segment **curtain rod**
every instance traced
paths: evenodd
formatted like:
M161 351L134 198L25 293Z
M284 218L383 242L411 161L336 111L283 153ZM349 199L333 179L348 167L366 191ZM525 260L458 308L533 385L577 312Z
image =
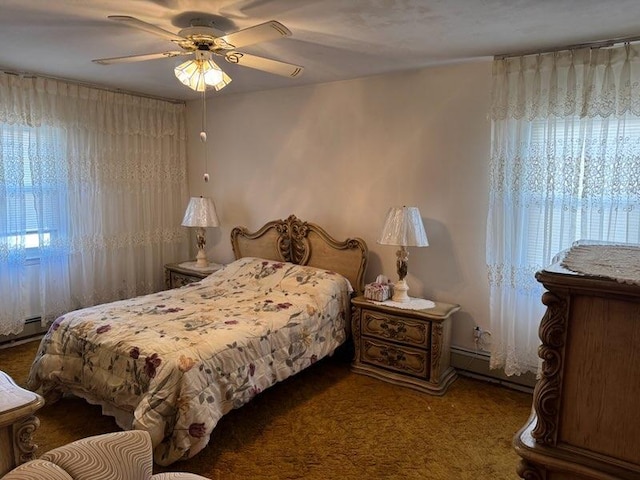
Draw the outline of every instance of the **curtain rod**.
M79 81L65 78L24 72L20 72L5 70L0 67L0 71L5 74L19 76L25 78L40 78L54 80L100 90L114 93L118 93L135 96L177 104L186 104L185 100L178 100L136 92L134 92L116 88L111 88L86 82Z
M498 60L513 57L550 53L569 50L573 50L585 48L604 48L612 46L616 44L625 43L630 43L640 41L640 35L636 35L634 36L620 37L604 40L582 43L563 46L549 49L524 51L516 53L508 53L496 55L494 56L494 60Z

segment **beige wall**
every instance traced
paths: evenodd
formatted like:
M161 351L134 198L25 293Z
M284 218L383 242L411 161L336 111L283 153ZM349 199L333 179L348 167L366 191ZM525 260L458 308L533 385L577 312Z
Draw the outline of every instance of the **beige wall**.
M485 237L490 139L490 122L486 119L490 100L491 62L483 61L325 84L217 97L210 93L207 102L208 141L206 147L211 180L206 185L202 179L204 148L198 138L201 122L201 101L188 104L189 138L189 182L191 195L207 195L214 198L223 227L207 231L209 257L221 263L233 260L229 239L230 228L239 224L255 230L267 221L295 214L301 219L320 224L339 239L354 235L364 238L371 252L366 281L372 281L379 272L395 279L395 247L376 245L388 207L398 205L419 206L431 246L410 249L408 281L411 295L460 304L463 310L454 317L453 345L472 348L472 329L475 323L488 330L488 288L485 269Z

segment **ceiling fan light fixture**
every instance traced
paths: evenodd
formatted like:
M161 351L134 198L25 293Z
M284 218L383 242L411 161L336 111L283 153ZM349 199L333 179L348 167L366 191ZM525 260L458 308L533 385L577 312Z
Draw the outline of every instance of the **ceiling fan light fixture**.
M301 66L245 53L236 49L292 35L291 31L279 22L272 20L227 34L214 27L213 23L199 19L192 20L191 26L180 30L177 34L131 16L123 15L109 15L110 19L170 40L179 46L181 50L96 59L92 62L103 65L127 63L189 55L193 54L194 58L175 67L173 72L179 81L193 90L206 94L206 90L210 87L218 91L230 83L231 79L221 68L212 61L214 55L224 58L229 63L290 78L299 76L305 69Z
M208 87L212 87L217 91L223 88L231 82L231 78L215 63L210 58L210 52L196 51L196 58L185 62L175 67L174 72L179 81L193 90L200 92L205 91Z
M232 79L223 71L212 61L205 62L211 65L209 69L204 68L204 80L205 84L212 87L217 91L223 88L230 83Z

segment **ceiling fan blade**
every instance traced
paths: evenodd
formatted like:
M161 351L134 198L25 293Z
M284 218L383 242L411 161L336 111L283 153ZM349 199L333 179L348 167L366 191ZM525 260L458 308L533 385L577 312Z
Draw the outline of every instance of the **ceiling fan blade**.
M184 38L176 34L151 24L130 16L118 15L112 15L107 17L107 18L130 25L131 26L168 39L174 41L184 41Z
M290 30L279 22L273 20L250 27L216 38L215 42L218 47L225 49L232 49L239 48L261 42L273 40L291 35Z
M183 55L189 55L194 52L178 51L167 51L169 52L152 53L150 54L134 55L106 58L92 60L92 62L104 65L107 65L121 63L129 63L164 58L170 58Z
M265 58L236 51L232 51L225 54L225 58L228 62L278 75L289 77L295 77L303 73L304 68L300 66Z

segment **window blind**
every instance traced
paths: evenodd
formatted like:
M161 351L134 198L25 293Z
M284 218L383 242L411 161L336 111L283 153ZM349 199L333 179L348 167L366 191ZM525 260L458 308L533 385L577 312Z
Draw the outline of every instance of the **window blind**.
M33 249L46 246L51 240L51 235L56 229L59 223L58 200L61 186L56 173L43 168L41 160L45 155L50 155L56 140L54 130L49 127L32 127L0 125L0 146L3 195L5 199L0 226L0 235L4 236L9 246L23 245L27 248Z
M640 159L640 118L628 118L622 122L597 117L589 120L574 119L563 123L555 118L550 124L544 118L531 121L530 138L530 150L551 158L558 152L565 153L549 162L555 167L545 172L546 178L537 179L550 185L546 197L539 196L529 199L533 205L528 209L529 217L525 220L528 230L527 243L527 261L532 265L547 265L556 253L567 248L576 240L595 240L624 243L640 243L640 169L635 167ZM572 191L567 191L568 176L579 177ZM567 142L578 142L568 149ZM575 154L567 157L568 150ZM582 131L576 132L577 124Z

